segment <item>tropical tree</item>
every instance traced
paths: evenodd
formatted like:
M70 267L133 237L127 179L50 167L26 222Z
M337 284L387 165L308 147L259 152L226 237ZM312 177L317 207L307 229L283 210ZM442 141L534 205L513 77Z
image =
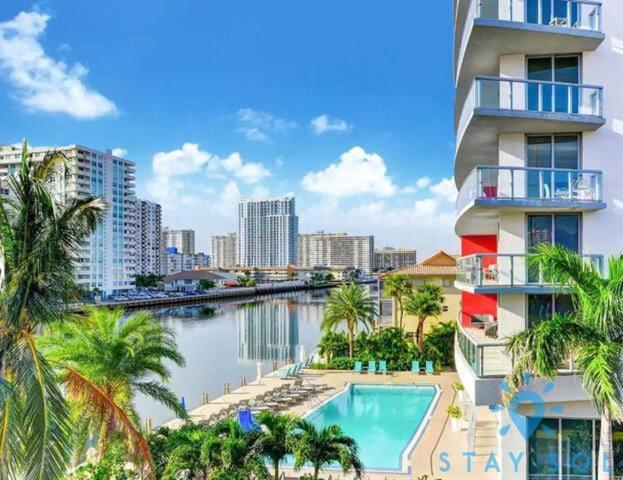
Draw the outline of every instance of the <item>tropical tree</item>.
M403 274L391 274L383 282L384 293L394 299L398 305L399 315L399 328L403 330L403 318L404 314L403 301L412 291L412 285L408 276Z
M530 268L539 269L545 282L558 286L562 291L570 294L574 308L572 312L546 319L517 334L510 339L507 347L514 360L513 368L507 379L511 392L524 385L526 373L551 379L556 376L561 365L573 357L582 379L583 389L592 402L601 418L599 445L599 465L598 480L613 479L612 421L623 421L621 402L623 391L623 256L611 257L608 262L608 276L604 276L594 265L586 262L578 255L560 246L540 245L530 259Z
M112 310L91 308L86 310L86 316L78 316L64 322L51 325L47 334L40 337L38 343L56 368L59 377L73 406L76 437L77 455L81 454L89 439L97 439L100 455L104 452L116 432L124 435L134 454L152 467L151 457L147 443L140 429L139 417L135 410L133 401L137 393L142 393L172 409L180 416L185 416L174 394L161 383L150 378L155 376L164 382L171 377L164 361L169 361L177 365L184 365L184 359L178 351L173 332L158 322L150 312L139 312L125 317L121 309Z
M50 365L35 343L34 336L42 326L63 316L71 293L75 291L74 272L76 254L82 241L94 231L105 210L104 201L90 197L78 199L62 195L54 188L54 184L65 180L67 173L65 156L59 152L49 152L38 164L32 160L24 140L19 170L4 182L3 188L8 190L8 195L0 195L0 248L4 286L0 299L0 478L55 479L64 474L71 451L70 414Z
M166 480L176 480L181 477L186 478L201 479L206 477L206 466L201 456L201 451L204 443L210 434L208 427L187 423L178 429L172 430L165 427L161 427L149 436L149 444L157 477Z
M223 421L211 428L202 446L201 459L207 467L208 480L248 480L252 477L256 480L268 480L270 476L263 457L263 444L264 438L261 431L254 431L244 432L238 421L230 419Z
M326 359L327 363L330 363L333 358L340 357L346 357L348 354L348 337L346 333L342 332L337 332L327 331L323 333L318 345L319 354Z
M216 287L216 283L214 280L208 279L201 279L199 282L199 288L202 290L208 290Z
M307 463L313 466L313 480L318 480L320 472L332 464L338 463L345 474L353 472L356 479L362 478L364 471L364 467L358 455L358 447L354 439L344 434L339 425L331 425L318 430L313 423L306 420L299 420L295 429L291 434L288 441L294 455L295 463L294 470L299 470Z
M270 412L263 412L258 415L258 421L263 427L263 438L262 451L263 455L271 461L274 469L274 480L279 480L279 467L288 454L292 453L291 449L287 441L297 423L297 418L291 415L277 415Z
M349 348L349 356L353 359L354 349L354 339L358 324L362 324L367 329L373 325L373 321L377 311L376 305L374 301L365 291L362 287L354 283L344 284L332 291L328 299L321 327L324 332L333 331L344 323L348 332Z
M444 300L442 287L431 283L427 283L410 294L406 299L405 305L405 309L408 314L417 317L418 321L416 332L420 354L424 354L424 331L425 321L430 317L436 317L441 314Z

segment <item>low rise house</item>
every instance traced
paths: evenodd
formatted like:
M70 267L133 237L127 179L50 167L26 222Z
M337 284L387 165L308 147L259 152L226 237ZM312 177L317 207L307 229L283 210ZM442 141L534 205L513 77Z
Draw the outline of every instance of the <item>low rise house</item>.
M460 308L461 292L453 285L458 272L456 257L443 251L440 251L418 264L399 269L379 276L379 313L378 326L399 326L400 309L397 300L386 295L384 289L384 282L389 276L399 274L408 276L414 290L427 283L431 283L442 287L444 299L441 316L434 318L429 318L426 323L426 329L436 322L455 322ZM403 318L403 325L406 332L411 333L415 332L417 328L418 318L409 315L405 312Z
M166 276L163 280L165 290L181 292L199 290L201 280L209 280L214 282L216 287L220 288L229 286L233 281L235 284L236 278L226 272L219 272L219 273L201 270L195 270L180 272Z

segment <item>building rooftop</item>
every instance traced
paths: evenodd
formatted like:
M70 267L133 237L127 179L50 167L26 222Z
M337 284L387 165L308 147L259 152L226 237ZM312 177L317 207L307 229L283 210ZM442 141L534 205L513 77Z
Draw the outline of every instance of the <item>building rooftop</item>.
M458 275L457 256L449 254L443 251L439 251L421 262L415 265L408 266L404 268L395 270L383 274L378 278L383 279L392 274L401 274L413 276L454 276Z
M224 280L222 279L229 280L228 276L204 270L194 270L190 271L179 272L171 275L166 276L163 281L167 283L173 282L179 280Z

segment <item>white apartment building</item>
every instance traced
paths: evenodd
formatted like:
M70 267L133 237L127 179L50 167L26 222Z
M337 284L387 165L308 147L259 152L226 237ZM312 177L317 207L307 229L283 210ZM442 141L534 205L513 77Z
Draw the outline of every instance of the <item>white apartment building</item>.
M401 269L409 266L417 264L417 252L415 249L401 248L386 247L384 248L375 250L374 255L374 270L377 271L381 270L381 271L390 269L393 270Z
M211 260L210 256L200 252L193 254L186 254L175 251L166 251L162 254L161 267L160 271L162 275L171 275L182 272L192 271L196 269L205 269L211 267ZM175 250L175 247L169 247L169 250Z
M73 145L58 147L38 147L28 149L34 161L42 161L45 155L53 149L64 153L68 160L67 168L69 176L66 181L59 181L56 187L61 197L85 198L91 196L104 198L108 206L107 212L94 233L84 241L76 259L76 280L79 285L90 290L96 289L105 295L115 294L120 291L134 288L134 276L136 272L136 231L137 223L135 205L135 163L113 155L111 150L101 151L80 145ZM0 149L0 181L16 171L21 161L21 147L3 146Z
M320 231L312 234L303 234L299 236L298 244L299 254L299 265L306 267L324 266L331 267L351 267L362 270L365 274L369 274L373 271L374 259L374 236L367 235L363 236L349 235L345 233L331 233Z
M296 265L298 257L298 218L296 214L295 198L291 197L262 200L242 200L239 204L238 253L240 266L251 267Z
M218 268L228 268L237 265L238 259L237 249L238 239L236 233L231 233L224 235L211 236L212 258L212 266Z
M170 246L177 249L178 253L185 254L195 254L195 231L191 229L171 229L165 226L162 230L162 244L161 246L163 251Z
M161 270L161 237L162 233L161 222L161 206L156 203L138 199L136 204L137 222L137 249L136 253L137 273L141 275L155 274L159 274Z
M533 324L571 308L569 298L541 281L539 272L527 268L526 255L532 247L544 242L560 244L583 255L595 265L605 269L605 257L622 252L623 240L623 168L620 158L623 147L623 2L616 0L454 0L455 26L454 51L456 95L455 109L456 147L454 174L458 189L456 233L460 238L462 253L456 285L463 293L455 352L457 370L466 392L464 411L472 412L467 444L481 461L495 452L502 472L493 477L508 480L596 479L598 417L571 365L564 365L550 387L544 379L534 379L519 398L513 416L505 409L494 415L495 427L486 422L492 415L489 406L501 404L501 382L512 362L505 352L505 339ZM615 444L621 436L621 426L615 425ZM614 475L623 475L617 465ZM487 436L498 440L486 443Z

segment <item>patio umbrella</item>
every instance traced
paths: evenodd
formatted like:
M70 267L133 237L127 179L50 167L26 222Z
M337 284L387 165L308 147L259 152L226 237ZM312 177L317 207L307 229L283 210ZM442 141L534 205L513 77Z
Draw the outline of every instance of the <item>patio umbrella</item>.
M261 362L257 362L256 365L257 374L256 383L259 385L263 384L262 383L261 381L262 377L262 364Z
M307 358L306 350L305 349L304 345L300 345L299 357L299 361L301 362L305 362Z

